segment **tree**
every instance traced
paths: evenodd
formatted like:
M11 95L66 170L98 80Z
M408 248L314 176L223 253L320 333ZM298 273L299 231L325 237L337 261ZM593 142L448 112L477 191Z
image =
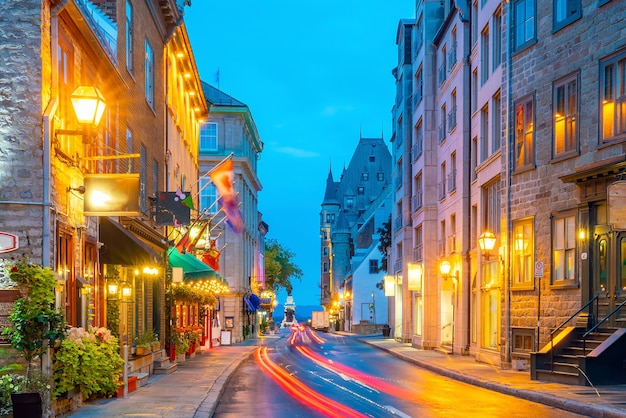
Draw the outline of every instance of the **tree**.
M387 272L388 271L387 267L388 251L392 244L391 239L392 239L391 232L391 216L390 214L388 221L383 223L383 225L376 230L380 237L379 242L378 247L377 247L382 255L381 264L380 270Z
M265 246L265 278L267 288L277 292L280 288L284 288L290 296L293 288L291 280L294 278L300 280L303 275L302 270L293 261L295 254L283 246L275 239L267 239Z

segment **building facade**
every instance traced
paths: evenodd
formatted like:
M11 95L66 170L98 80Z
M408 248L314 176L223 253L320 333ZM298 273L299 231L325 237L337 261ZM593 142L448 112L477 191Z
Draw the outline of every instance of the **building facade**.
M621 105L625 41L615 33L595 32L594 27L624 28L624 9L614 1L479 1L445 2L417 0L415 19L401 20L397 31L398 65L394 70L397 94L393 110L394 200L390 264L395 296L390 296L389 313L395 338L419 347L473 355L480 360L507 367L527 367L532 352L543 350L553 337L550 331L585 314L593 326L621 305L623 288L619 199L624 162L622 142L623 133ZM619 327L623 313L618 309L605 321ZM546 50L556 51L554 57L545 55Z
M263 188L257 175L257 166L263 146L250 110L245 104L212 86L203 82L204 93L210 109L208 118L202 126L199 145L200 191L200 210L205 211L213 217L215 224L211 229L209 240L215 243L219 252L219 272L229 283L231 293L220 297L221 319L223 328L226 323L233 325L228 327L232 332L232 342L240 342L258 332L257 316L255 312L258 307L250 303L250 295L257 295L264 285L263 240L267 227L262 221L258 209L258 193ZM234 175L234 188L238 196L243 223L243 230L239 233L228 226L218 201L219 197L216 189L206 174L212 169L229 156L232 156Z

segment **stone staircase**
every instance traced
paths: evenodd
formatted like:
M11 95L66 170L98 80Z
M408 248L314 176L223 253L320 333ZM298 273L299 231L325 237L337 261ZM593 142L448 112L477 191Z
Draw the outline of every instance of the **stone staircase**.
M531 353L531 379L536 380L575 385L615 384L606 380L608 376L615 376L616 369L626 369L626 355L623 350L626 343L626 331L622 328L599 328L584 341L582 337L586 331L585 327L576 326L564 328L554 339L552 343L548 343L543 349L536 353Z
M171 362L164 349L162 349L156 352L153 352L153 374L170 374L177 370L177 362Z

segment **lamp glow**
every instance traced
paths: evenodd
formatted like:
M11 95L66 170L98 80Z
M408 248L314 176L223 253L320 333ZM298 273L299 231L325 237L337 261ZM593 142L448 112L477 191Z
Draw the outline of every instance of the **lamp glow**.
M489 231L484 231L486 232L482 233L478 239L479 246L482 251L490 252L494 249L496 241L496 237L493 233Z
M106 103L104 97L96 87L88 86L79 86L74 91L71 96L72 105L79 123L86 124L98 125L106 107Z
M449 261L445 260L444 260L440 263L439 268L441 275L446 277L449 276L449 275L451 269L451 265Z

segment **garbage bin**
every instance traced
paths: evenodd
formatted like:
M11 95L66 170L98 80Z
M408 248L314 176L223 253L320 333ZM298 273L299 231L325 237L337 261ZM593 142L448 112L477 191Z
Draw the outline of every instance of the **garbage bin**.
M389 337L390 335L390 326L387 324L385 324L382 329L382 333L383 337Z

